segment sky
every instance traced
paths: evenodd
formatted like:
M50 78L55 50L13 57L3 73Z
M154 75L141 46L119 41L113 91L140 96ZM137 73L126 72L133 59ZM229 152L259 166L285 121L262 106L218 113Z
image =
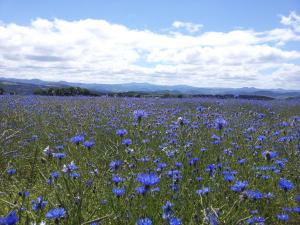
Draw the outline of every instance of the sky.
M69 0L0 0L0 77L30 79L36 78L51 81L63 81L93 83L126 83L133 82L166 85L182 84L200 87L243 87L300 89L300 0L177 0L125 0L87 0L83 1Z

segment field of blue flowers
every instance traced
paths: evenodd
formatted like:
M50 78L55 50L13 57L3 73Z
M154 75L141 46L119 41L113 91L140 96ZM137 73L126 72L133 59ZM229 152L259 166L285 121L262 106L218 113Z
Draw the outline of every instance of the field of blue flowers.
M210 225L277 224L300 225L300 103L293 101L272 101L200 99L153 99L94 97L73 97L1 96L0 101L0 224L68 224L72 225L85 224L179 225L206 224Z

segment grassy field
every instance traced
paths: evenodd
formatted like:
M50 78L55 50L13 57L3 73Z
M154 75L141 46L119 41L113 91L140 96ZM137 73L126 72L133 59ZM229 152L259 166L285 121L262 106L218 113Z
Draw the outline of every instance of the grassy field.
M0 216L0 224L109 224L212 224L272 224L300 224L300 102L199 99L148 99L91 97L40 97L0 96Z

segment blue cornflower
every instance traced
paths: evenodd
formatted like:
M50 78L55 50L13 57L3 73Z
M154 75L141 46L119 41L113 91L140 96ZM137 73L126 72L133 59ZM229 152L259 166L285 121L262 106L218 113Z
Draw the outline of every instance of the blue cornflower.
M128 146L132 144L132 140L128 138L122 140L122 144Z
M128 132L127 131L126 129L118 129L116 132L117 135L121 137L125 136Z
M204 188L196 190L196 193L199 195L204 195L210 192L210 188L208 187L204 187Z
M172 217L169 221L169 225L181 225L182 223L182 221L178 218Z
M141 121L141 119L147 117L148 116L147 112L146 112L143 110L135 110L133 114L134 114L134 118L139 121Z
M100 224L96 222L92 222L92 223L89 224L91 225L98 225Z
M252 215L257 214L258 214L258 210L251 210L250 212Z
M208 164L205 170L205 171L209 173L210 177L211 175L212 177L215 172L217 168L215 164L209 164L209 166Z
M258 200L263 198L264 197L262 193L261 192L256 190L257 191L247 190L246 193L247 197L253 200Z
M63 145L59 145L54 148L58 151L62 151L64 148L64 146Z
M263 223L264 225L265 219L266 218L260 217L255 217L257 216L250 218L246 220L247 224L257 224L258 223L262 225Z
M57 179L60 175L61 174L57 171L52 171L54 172L51 172L50 176L55 179Z
M182 177L182 175L181 175L179 170L170 170L166 172L167 175L171 178L172 178L173 181L176 181L181 179Z
M193 158L189 161L189 165L195 165L199 160L200 159L196 157L194 158Z
M32 208L35 212L36 211L40 209L44 209L46 205L48 202L43 200L45 199L41 196L39 196L36 200L32 200Z
M201 152L205 152L209 149L205 148L201 148L200 150Z
M64 153L54 153L52 154L54 158L61 159L65 158L66 156L66 154Z
M82 142L84 141L84 136L80 135L75 135L77 136L73 136L70 140L71 142L77 145Z
M217 225L219 224L218 219L218 215L215 211L208 208L207 208L205 209L204 210L204 220L205 224L213 225Z
M284 169L285 167L285 163L288 161L283 159L281 160L277 160L274 162L279 168L280 169Z
M295 196L295 201L300 202L300 195L296 195L298 196Z
M4 217L0 217L0 225L12 225L16 224L19 220L19 217L18 219L16 211L11 211L8 215Z
M7 169L6 173L9 175L12 175L16 173L16 169L14 168L11 168Z
M247 160L245 159L238 159L238 161L240 165L244 165L245 164Z
M124 182L125 180L125 178L123 178L116 174L114 174L112 178L112 181L117 184L118 183Z
M53 183L60 175L61 174L57 171L52 171L54 172L51 172L50 176L47 181L47 182L49 185L53 184Z
M160 190L160 188L159 187L155 187L151 189L151 192L159 192Z
M270 199L274 198L274 194L270 192L269 192L265 194L264 193L264 198L269 199Z
M181 168L183 164L179 162L176 162L175 165L176 167Z
M277 152L271 151L266 150L268 151L264 151L263 150L262 155L265 159L269 161L270 160L276 157L277 157L278 153L277 155Z
M205 107L200 105L201 106L199 106L196 108L198 112L203 112L206 108Z
M109 164L110 168L110 169L114 170L114 171L118 169L123 163L123 161L121 160L117 160L115 161L111 161L110 166Z
M235 192L240 192L244 190L248 185L248 182L246 181L236 181L234 185L232 187L231 185L231 190Z
M289 207L284 207L281 209L285 212L291 213L293 210L293 208Z
M137 225L152 225L152 223L151 219L147 218L141 218L137 221Z
M165 204L165 205L162 206L163 212L162 217L164 220L169 219L172 217L173 217L173 207L174 205L169 201L168 200Z
M201 182L203 179L203 177L199 176L195 178L197 180L195 181Z
M288 180L283 178L280 178L279 183L278 182L279 187L285 191L286 191L290 190L294 188L294 184Z
M215 144L219 144L221 141L221 137L217 135L213 134L211 137L211 139L212 139L214 140L210 143Z
M267 137L263 135L259 135L257 138L258 141L262 141L266 140Z
M293 211L299 214L300 214L300 206L296 206L298 207L294 207Z
M249 127L248 129L247 127L247 132L255 133L256 131L257 130L253 127Z
M231 182L232 181L235 179L235 173L233 173L229 171L226 171L222 174L224 174L224 180L227 181Z
M168 165L165 163L157 163L157 169L155 170L160 171Z
M20 196L25 198L29 197L30 193L31 192L26 191L22 191L18 193L19 195Z
M152 173L141 173L137 175L137 181L138 181L147 187L149 186L156 185L160 180L160 179L155 173L151 172Z
M80 175L80 174L76 172L73 172L69 174L69 176L75 179L81 176Z
M146 186L140 186L136 188L135 187L135 191L139 194L140 194L144 195L147 191L145 187Z
M65 173L70 173L77 169L78 168L75 164L73 160L71 163L66 165L66 163L63 167L63 170L61 170Z
M93 141L85 141L83 144L85 148L90 149L95 145L95 142Z
M117 197L119 197L125 194L125 188L113 188L112 191L115 195Z
M57 220L61 218L65 217L66 213L65 209L63 208L52 208L54 209L50 209L46 214L46 218L49 219Z
M289 215L287 214L278 214L277 217L278 220L283 221L288 221L289 219Z
M224 119L220 117L220 118L215 119L214 122L214 128L217 130L221 130L227 125L227 121Z

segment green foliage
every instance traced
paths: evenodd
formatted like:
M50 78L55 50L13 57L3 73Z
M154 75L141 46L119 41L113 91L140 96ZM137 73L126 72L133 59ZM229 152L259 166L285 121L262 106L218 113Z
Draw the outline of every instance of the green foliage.
M91 91L87 89L78 87L66 87L62 88L57 88L39 89L35 90L34 93L36 95L55 96L99 96L99 94Z

